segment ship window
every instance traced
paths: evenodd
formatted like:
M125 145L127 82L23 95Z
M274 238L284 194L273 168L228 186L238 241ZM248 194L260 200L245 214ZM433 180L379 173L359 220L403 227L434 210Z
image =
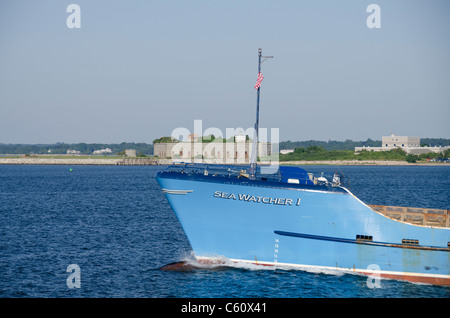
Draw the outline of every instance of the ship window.
M364 235L356 235L356 240L359 241L372 241L373 239L373 237L372 236Z
M419 245L419 240L413 239L402 239L402 244L415 245Z

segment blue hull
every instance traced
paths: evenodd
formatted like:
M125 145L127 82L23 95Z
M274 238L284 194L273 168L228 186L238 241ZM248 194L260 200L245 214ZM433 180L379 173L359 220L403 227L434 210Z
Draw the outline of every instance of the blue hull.
M414 225L393 220L373 210L343 187L325 187L316 185L241 179L187 174L168 171L163 171L157 174L157 179L186 234L196 256L209 258L223 256L232 260L250 262L265 265L277 265L350 271L412 281L446 285L450 284L449 254L450 229Z

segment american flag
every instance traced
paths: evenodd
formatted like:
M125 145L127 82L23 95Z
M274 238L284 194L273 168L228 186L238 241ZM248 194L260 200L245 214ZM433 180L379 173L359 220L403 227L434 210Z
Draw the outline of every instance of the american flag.
M263 76L261 72L259 72L258 75L256 83L254 87L256 88L254 89L258 89L260 86L263 79Z

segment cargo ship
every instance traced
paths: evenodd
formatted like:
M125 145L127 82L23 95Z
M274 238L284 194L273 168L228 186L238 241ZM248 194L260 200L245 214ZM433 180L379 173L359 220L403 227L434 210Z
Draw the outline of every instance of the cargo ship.
M277 266L316 270L352 272L379 277L439 285L450 285L450 231L448 210L377 206L368 205L355 196L346 186L345 177L340 174L315 176L300 167L292 166L281 166L271 174L264 172L254 157L257 151L253 151L250 165L228 165L193 163L176 163L157 173L156 178L179 221L189 241L195 256L200 261L212 262L224 257L234 262L244 262L266 266ZM260 86L257 82L257 106L255 132L258 131ZM258 81L261 73L261 48L258 52ZM257 134L253 141L254 150L257 145Z

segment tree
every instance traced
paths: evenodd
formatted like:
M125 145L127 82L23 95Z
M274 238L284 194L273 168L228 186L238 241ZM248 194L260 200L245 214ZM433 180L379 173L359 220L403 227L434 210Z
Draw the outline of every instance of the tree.
M409 163L414 163L421 158L418 157L418 156L410 154L409 153L406 157L406 161Z

